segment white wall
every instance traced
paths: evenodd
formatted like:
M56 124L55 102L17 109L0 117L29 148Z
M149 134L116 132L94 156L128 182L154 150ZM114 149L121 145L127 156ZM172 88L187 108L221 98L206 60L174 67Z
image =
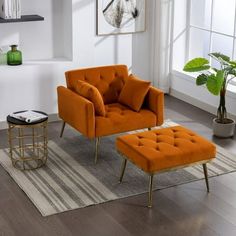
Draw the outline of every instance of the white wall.
M24 109L36 109L45 111L49 114L53 114L57 113L57 101L56 86L65 84L64 71L74 68L113 64L126 64L135 73L144 79L150 80L149 70L150 58L150 50L149 39L150 41L149 26L150 20L152 16L149 12L151 8L151 1L147 1L147 31L143 33L112 36L96 36L96 0L42 0L46 5L42 4L42 1L32 0L24 0L23 8L23 12L27 14L41 14L46 17L44 22L38 22L7 24L0 24L0 46L8 44L7 36L14 34L18 35L22 33L22 37L16 37L21 45L28 43L22 51L24 55L28 54L28 61L21 66L12 67L4 65L0 67L0 128L5 127L5 120L7 115L12 112ZM53 19L58 18L62 14L63 22L61 28L55 23ZM52 54L52 48L56 49L57 54ZM70 6L72 2L72 19L70 13L71 9ZM53 34L49 33L55 25ZM35 36L35 32L44 34ZM48 59L44 60L35 61L35 59ZM60 54L64 57L59 60ZM63 47L61 53L59 47ZM56 3L61 5L56 7ZM72 47L67 45L72 43ZM47 10L44 6L48 6ZM61 37L58 42L58 37ZM50 38L49 42L47 37ZM37 47L41 43L43 44Z
M133 34L132 47L132 73L136 74L141 78L145 80L153 82L153 79L151 73L152 47L151 49L152 43L151 45L153 33L154 10L153 8L154 4L153 1L146 1L146 31L143 33Z
M7 50L9 45L13 44L17 44L24 54L24 61L33 60L50 60L56 57L62 58L67 57L70 59L72 58L72 47L71 40L72 42L71 21L67 21L71 18L72 10L71 5L71 1L65 0L22 0L22 15L38 14L44 17L45 21L21 23L1 24L0 29L0 46ZM68 36L65 39L64 35ZM64 46L66 43L67 47Z

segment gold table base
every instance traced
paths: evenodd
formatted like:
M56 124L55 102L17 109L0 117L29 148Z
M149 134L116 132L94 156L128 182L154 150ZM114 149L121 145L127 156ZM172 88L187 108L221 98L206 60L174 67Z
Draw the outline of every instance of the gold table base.
M31 170L36 169L46 164L48 154L47 145L47 120L36 124L19 125L8 122L8 130L9 150L10 158L14 167L20 170Z

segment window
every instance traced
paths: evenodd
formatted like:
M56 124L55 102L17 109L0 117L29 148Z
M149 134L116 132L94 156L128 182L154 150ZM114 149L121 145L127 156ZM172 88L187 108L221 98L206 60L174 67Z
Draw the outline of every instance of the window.
M173 63L172 68L175 70L181 71L186 61L196 57L205 57L211 59L208 55L209 52L220 52L236 60L236 0L229 0L225 1L221 0L175 0L174 14L173 46ZM214 61L210 61L213 67L218 65ZM232 82L236 84L236 80Z

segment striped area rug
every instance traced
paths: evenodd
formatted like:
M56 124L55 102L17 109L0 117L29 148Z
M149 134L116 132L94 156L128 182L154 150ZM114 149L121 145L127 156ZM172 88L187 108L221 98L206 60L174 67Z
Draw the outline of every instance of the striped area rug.
M147 192L148 180L147 176L141 171L131 164L128 165L125 173L124 182L118 185L118 179L121 163L121 159L116 152L114 145L115 137L104 138L98 164L94 166L93 159L93 152L94 144L90 142L81 136L79 139L80 143L70 143L70 140L64 143L57 144L50 140L48 144L49 154L47 165L39 169L31 171L20 171L12 167L8 154L8 150L0 150L0 163L31 200L44 217L54 214L84 207ZM160 189L197 180L203 178L202 166L196 166L177 171L164 173L157 175L154 184L154 189ZM209 176L215 176L231 172L236 170L236 158L221 147L217 146L217 157L208 167ZM171 121L166 121L162 127L176 126L177 124Z

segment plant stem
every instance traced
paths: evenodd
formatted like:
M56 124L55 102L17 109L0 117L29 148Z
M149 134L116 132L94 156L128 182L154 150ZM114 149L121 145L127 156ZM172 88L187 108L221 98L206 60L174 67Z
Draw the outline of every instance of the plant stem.
M217 118L218 118L220 123L224 123L225 118L227 118L227 113L225 105L225 99L226 89L224 88L223 87L220 93L220 102L217 112Z

